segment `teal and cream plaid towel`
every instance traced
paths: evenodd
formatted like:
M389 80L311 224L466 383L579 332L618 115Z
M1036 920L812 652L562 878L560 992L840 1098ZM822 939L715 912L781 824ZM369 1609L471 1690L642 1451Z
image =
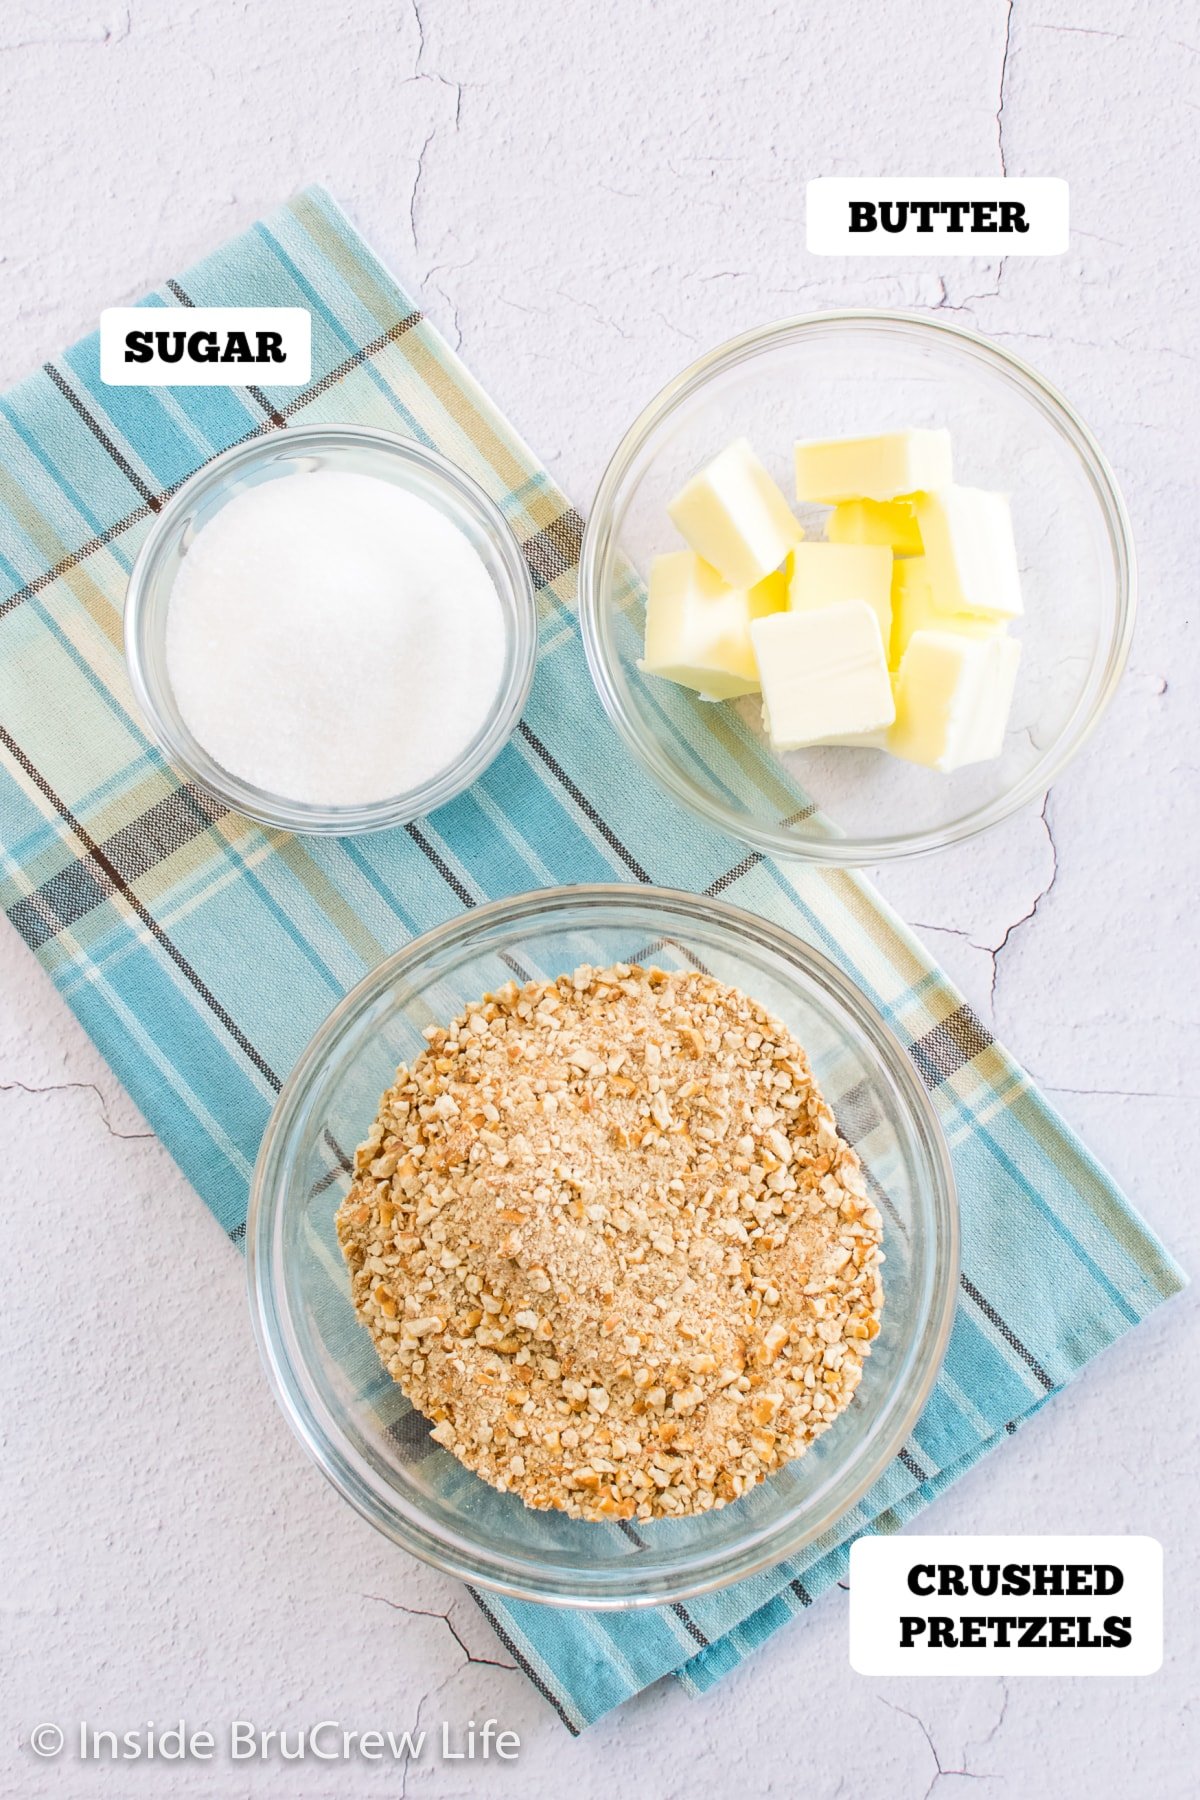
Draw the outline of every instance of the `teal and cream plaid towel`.
M304 305L313 317L313 381L302 391L105 388L93 335L0 400L0 847L5 911L234 1242L242 1240L249 1174L279 1084L330 1007L381 958L458 909L535 886L625 879L723 894L811 939L839 960L892 1023L931 1090L952 1150L963 1207L963 1273L953 1340L933 1396L899 1459L833 1535L790 1564L698 1601L634 1615L572 1613L476 1596L520 1664L573 1731L668 1672L703 1691L845 1572L849 1537L866 1528L893 1530L987 1452L1098 1352L1183 1284L1180 1271L1099 1168L874 892L857 876L775 866L678 813L626 757L592 695L572 606L581 521L531 454L323 193L310 191L164 288L147 303ZM266 833L180 781L151 745L132 707L121 652L121 612L129 568L152 514L195 469L232 444L296 421L362 421L431 442L476 477L499 502L522 545L540 594L541 656L528 712L514 739L474 788L419 825L339 842Z

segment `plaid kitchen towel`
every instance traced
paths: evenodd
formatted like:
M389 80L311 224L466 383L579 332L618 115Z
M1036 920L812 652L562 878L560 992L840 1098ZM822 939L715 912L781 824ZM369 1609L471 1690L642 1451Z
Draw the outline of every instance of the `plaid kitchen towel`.
M89 337L0 400L0 845L5 911L234 1242L243 1238L247 1186L261 1134L282 1079L333 1003L383 956L459 909L530 887L628 878L727 896L811 939L839 961L889 1019L931 1090L952 1150L962 1203L963 1271L953 1338L936 1390L900 1457L836 1532L790 1564L703 1599L639 1614L578 1614L477 1595L516 1659L573 1731L669 1671L702 1691L845 1572L848 1539L863 1528L894 1529L988 1451L1093 1356L1182 1285L1183 1275L1105 1175L899 922L857 875L774 865L679 813L624 754L592 694L572 605L581 522L540 465L322 192L311 190L150 297L147 303L301 305L313 314L313 377L303 390L106 388L99 378L97 337ZM505 510L537 583L541 619L540 666L524 721L507 748L475 786L428 820L387 833L343 841L287 837L224 812L165 765L132 708L121 651L121 609L132 560L152 515L195 469L232 444L297 421L362 421L431 442L479 480Z

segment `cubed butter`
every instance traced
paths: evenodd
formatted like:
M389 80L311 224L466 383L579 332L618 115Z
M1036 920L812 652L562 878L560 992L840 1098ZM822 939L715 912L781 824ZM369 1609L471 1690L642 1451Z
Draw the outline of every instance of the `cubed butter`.
M790 553L785 569L788 580L788 605L792 610L809 611L847 600L865 600L876 614L883 644L889 644L891 625L891 589L893 557L887 546L804 542Z
M732 443L686 485L668 507L669 514L692 551L712 565L731 587L749 588L780 566L789 550L805 536L784 495L745 437Z
M874 731L836 735L820 740L819 746L813 747L862 748L883 751L887 749L889 728L885 727Z
M729 587L712 567L688 550L655 557L651 567L646 610L645 655L639 667L646 672L697 690L705 699L720 700L758 691L759 683L750 633L751 621L786 606L786 586L782 572L775 572L750 589Z
M836 505L827 523L827 538L830 543L849 545L880 545L888 547L898 556L919 555L923 548L912 497L892 501L848 500Z
M1009 502L1004 495L974 488L951 486L917 495L915 505L934 602L939 610L946 613L968 612L1012 618L1023 612L1018 563Z
M892 573L891 596L892 619L889 662L892 669L898 669L905 650L915 632L929 629L952 630L970 637L992 637L1006 630L1006 621L994 615L959 613L943 613L935 604L926 560L923 556L895 560Z
M895 720L888 735L887 749L896 756L946 772L994 758L1001 754L1020 656L1020 642L1005 635L981 639L943 630L920 630L909 641L895 681Z
M948 487L952 480L952 457L950 433L945 428L907 430L870 437L799 441L795 446L795 480L797 501L830 504L862 499L881 502L915 494L917 490Z
M787 611L753 621L750 628L763 694L763 721L773 746L780 751L805 747L833 737L872 732L891 724L896 712L877 615L864 599L851 599L813 610Z

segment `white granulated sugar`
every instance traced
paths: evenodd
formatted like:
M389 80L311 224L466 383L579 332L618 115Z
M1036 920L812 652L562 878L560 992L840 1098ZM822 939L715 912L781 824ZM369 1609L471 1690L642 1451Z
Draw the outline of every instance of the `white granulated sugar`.
M171 593L166 632L167 672L184 722L217 763L240 778L274 795L317 805L364 804L408 792L456 762L483 725L499 688L506 641L500 600L485 564L460 527L427 500L374 476L318 470L268 480L237 495L202 527L183 560Z

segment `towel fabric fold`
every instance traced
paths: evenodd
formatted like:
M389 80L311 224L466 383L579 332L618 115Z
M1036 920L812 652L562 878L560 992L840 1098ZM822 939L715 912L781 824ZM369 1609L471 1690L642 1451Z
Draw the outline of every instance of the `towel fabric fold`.
M1108 1178L868 884L855 875L774 865L679 813L622 751L591 692L573 607L581 521L525 446L323 193L312 189L148 298L147 304L302 305L313 315L313 378L303 390L105 388L94 334L0 399L0 897L9 917L233 1241L243 1238L247 1187L260 1137L281 1081L328 1010L379 959L460 908L535 886L625 879L722 894L814 941L839 961L889 1019L931 1091L951 1148L962 1202L963 1271L953 1338L936 1389L901 1455L835 1532L791 1563L687 1604L634 1614L573 1613L476 1595L513 1654L572 1731L670 1671L699 1693L844 1574L852 1535L898 1527L987 1452L1103 1348L1183 1284L1180 1272ZM233 444L298 422L355 421L411 435L442 450L494 495L522 545L538 590L541 632L538 674L522 726L476 786L427 820L386 833L338 842L262 831L182 781L151 745L131 702L121 651L121 611L131 563L153 513L197 467Z

